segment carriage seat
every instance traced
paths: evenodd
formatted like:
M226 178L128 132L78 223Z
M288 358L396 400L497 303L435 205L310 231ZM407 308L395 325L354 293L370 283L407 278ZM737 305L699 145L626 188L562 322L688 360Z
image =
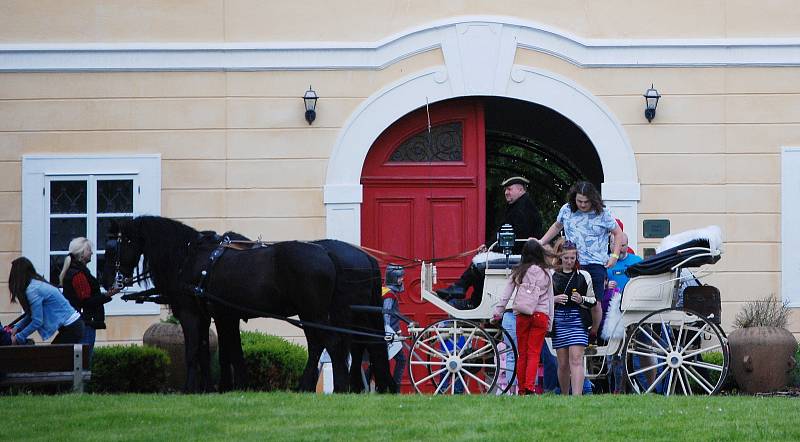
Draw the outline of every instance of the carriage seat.
M493 252L489 252L487 253L480 253L473 258L472 262L477 268L483 270L487 268L490 269L501 269L512 268L518 265L521 260L521 255L509 255L508 262L505 254Z
M629 267L626 271L627 277L632 278L644 275L656 275L670 272L673 267L688 258L697 257L685 263L682 267L698 267L705 264L715 264L720 258L719 252L712 256L708 254L711 249L709 239L701 238L689 241L675 247L668 249L649 257L638 263ZM684 250L691 248L702 248L706 250Z

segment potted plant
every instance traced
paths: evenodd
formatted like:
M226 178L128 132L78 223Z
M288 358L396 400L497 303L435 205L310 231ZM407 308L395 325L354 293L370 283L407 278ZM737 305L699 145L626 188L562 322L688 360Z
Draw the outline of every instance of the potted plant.
M183 332L180 324L178 320L175 316L171 315L166 319L153 324L146 330L143 336L143 344L163 349L169 355L170 359L168 378L168 385L175 390L183 389L186 381L186 364L184 338ZM218 345L218 340L216 335L213 330L209 330L209 347L211 356L216 353Z
M774 294L764 299L747 302L737 315L734 322L736 329L729 336L731 359L731 366L736 382L741 390L749 394L775 391L785 388L791 380L791 373L795 365L794 355L797 348L797 340L786 328L790 312L787 303L779 301Z

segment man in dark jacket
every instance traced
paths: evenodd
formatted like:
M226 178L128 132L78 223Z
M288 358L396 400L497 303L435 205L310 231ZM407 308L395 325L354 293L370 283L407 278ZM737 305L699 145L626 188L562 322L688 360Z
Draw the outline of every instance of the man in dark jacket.
M508 205L502 220L495 230L498 231L500 227L505 224L509 224L513 227L516 239L525 240L532 237L537 239L542 230L542 222L540 213L527 191L528 180L522 177L513 177L506 180L502 183L506 200ZM517 241L513 250L513 254L520 254L524 245L524 241Z
M517 239L538 238L542 233L542 223L541 216L533 201L526 191L530 181L523 177L515 176L505 180L502 184L507 205L505 213L495 232L499 231L500 227L505 224L511 224ZM437 296L447 300L462 300L465 296L468 289L473 286L473 295L469 301L453 302L457 307L466 309L475 307L481 303L485 272L484 268L471 264L456 282L444 289L437 290ZM520 254L524 245L523 241L517 241L513 249L512 254ZM481 251L485 251L486 245L481 245Z

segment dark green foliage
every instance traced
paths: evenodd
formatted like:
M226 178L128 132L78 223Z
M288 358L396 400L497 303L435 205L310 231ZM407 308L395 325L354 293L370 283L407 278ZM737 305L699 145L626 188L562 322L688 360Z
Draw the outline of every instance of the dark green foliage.
M163 319L159 322L163 323L176 324L180 324L180 322L177 317L174 316L174 315L170 315L165 319Z
M722 366L723 362L723 354L720 352L707 352L702 354L702 361L718 366ZM736 389L736 385L733 376L733 371L729 369L727 376L718 394L725 392L730 393ZM693 379L689 378L689 386L695 394L703 395L703 388ZM709 375L708 380L715 386L721 373L714 370L709 370ZM676 394L682 394L683 392L679 384L676 387Z
M790 385L796 387L800 387L800 346L797 347L794 357L795 361L795 367L792 369Z
M729 368L725 382L723 383L719 393L726 394L730 394L736 391L738 388L734 378L733 370ZM721 352L708 352L702 354L702 358L703 362L707 362L716 365L721 366L723 362L723 356ZM715 384L719 378L720 373L711 370L709 380ZM693 389L699 391L699 388L693 380L689 380Z
M243 350L248 372L248 388L255 390L270 391L295 389L298 383L308 357L306 349L299 345L291 343L282 338L255 332L243 331L241 335Z
M702 361L719 366L722 366L723 362L723 354L720 352L708 352L702 354ZM719 380L720 373L710 369L709 377L710 375L710 381L715 384ZM733 375L729 370L728 376Z
M134 392L138 393L161 392L165 391L167 386L167 370L170 360L168 355L162 350L152 346L118 346L96 347L94 351L92 371L92 378L89 384L90 392Z

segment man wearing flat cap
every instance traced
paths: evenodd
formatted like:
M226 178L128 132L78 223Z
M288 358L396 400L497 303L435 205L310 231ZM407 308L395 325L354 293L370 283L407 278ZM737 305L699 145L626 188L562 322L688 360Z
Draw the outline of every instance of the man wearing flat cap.
M516 176L507 179L501 184L504 189L504 194L508 205L503 218L497 227L496 231L504 224L509 224L513 227L516 239L526 239L531 237L538 238L538 234L542 232L542 221L540 213L527 191L529 182L525 177ZM525 242L517 242L513 250L513 254L520 254Z
M498 226L496 226L495 233L505 224L512 225L516 239L539 238L542 233L542 222L540 213L526 190L530 180L520 176L514 176L503 181L502 185L507 205L504 215ZM473 294L469 302L460 307L473 308L481 303L485 271L472 263L456 282L444 289L437 290L437 295L444 299L460 299L464 297L469 287L473 287ZM513 254L520 254L525 242L518 241L513 248ZM480 248L485 249L485 245Z

